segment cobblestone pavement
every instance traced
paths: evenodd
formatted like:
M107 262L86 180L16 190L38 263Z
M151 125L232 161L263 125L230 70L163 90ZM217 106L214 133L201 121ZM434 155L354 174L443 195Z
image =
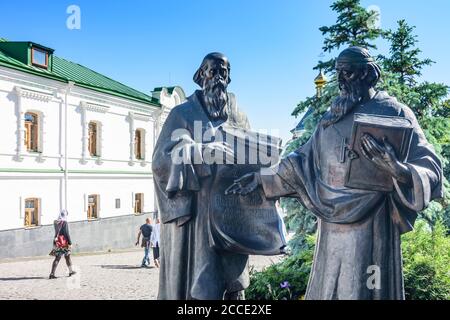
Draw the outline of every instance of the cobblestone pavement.
M74 268L77 274L68 278L68 270L62 258L56 273L57 279L48 280L52 261L52 257L18 261L0 262L0 300L10 299L29 300L56 299L81 300L104 299L131 299L135 300L144 299L156 299L158 284L158 269L153 266L149 268L141 268L140 263L144 253L140 250L134 251L86 255L76 255L72 257ZM249 263L259 270L279 260L279 256L272 257L252 256Z

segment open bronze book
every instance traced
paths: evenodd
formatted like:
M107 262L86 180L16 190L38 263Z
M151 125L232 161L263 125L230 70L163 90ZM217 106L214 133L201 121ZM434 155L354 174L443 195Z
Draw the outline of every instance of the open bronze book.
M399 160L404 162L407 158L412 135L412 125L410 121L401 117L386 116L366 114L355 114L351 140L350 145L349 160L347 169L345 185L346 187L386 192L393 192L393 182L391 176L378 168L362 154L360 143L361 136L368 133L382 145L383 143L383 138L386 138L388 143L392 145Z
M227 143L233 146L236 154L236 162L231 164L217 164L212 185L209 213L209 233L210 245L218 250L230 251L243 254L270 255L276 255L282 253L286 243L285 236L283 232L283 223L274 201L266 199L262 190L258 189L246 196L232 195L225 195L225 190L238 178L247 173L258 171L263 167L268 167L278 162L281 150L280 146L281 142L279 138L244 130L227 127L222 129L226 136Z

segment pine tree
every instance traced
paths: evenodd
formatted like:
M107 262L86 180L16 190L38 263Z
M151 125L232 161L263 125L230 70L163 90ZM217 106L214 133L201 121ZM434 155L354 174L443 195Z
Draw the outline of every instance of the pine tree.
M382 58L384 68L387 72L391 72L397 76L400 83L412 87L417 83L417 79L421 76L423 67L435 63L430 59L426 59L422 60L418 57L421 51L416 45L418 41L417 36L413 34L415 27L413 26L409 26L405 20L398 20L398 29L394 31L390 30L384 34L385 38L390 42L390 58Z
M344 46L360 46L369 49L376 49L376 45L372 42L384 33L383 31L375 26L373 22L377 19L377 12L373 11L368 11L360 5L360 0L337 0L329 7L338 14L337 19L335 24L330 26L322 26L319 29L325 37L322 50L326 53L330 53ZM334 65L334 59L324 62L320 61L314 69L322 69L328 73L332 72Z
M384 73L383 78L385 78L384 85L386 90L389 91L401 101L412 108L420 122L433 116L440 116L447 117L449 114L449 104L445 97L447 96L449 87L443 84L426 82L419 83L419 79L422 74L422 69L426 66L428 66L435 62L428 58L422 60L419 56L422 52L417 46L418 42L417 35L413 34L415 26L409 26L405 20L397 21L398 27L395 31L390 30L384 34L390 44L389 57L380 56L383 65Z
M430 58L422 59L419 56L421 51L417 46L418 42L417 37L413 32L415 27L409 26L405 20L399 20L398 27L395 31L389 30L386 34L386 38L390 44L389 57L381 57L384 69L383 77L385 78L382 88L394 96L400 101L409 106L414 112L421 126L430 142L434 144L436 151L441 154L448 152L450 141L450 104L447 98L449 91L449 87L444 84L425 81L421 83L419 81L423 68L433 63ZM444 164L448 161L442 156Z
M440 218L446 225L450 228L450 183L450 165L449 161L450 151L450 103L448 99L449 87L444 84L425 81L419 82L424 67L434 63L430 58L423 59L419 58L421 51L417 46L418 42L417 37L413 32L415 27L409 26L405 20L400 20L395 31L388 30L385 37L390 43L389 57L380 57L384 67L382 88L413 110L428 140L434 147L441 159L444 171L444 184L446 188L443 199L432 202L428 209L420 213L420 217L427 221L432 228Z

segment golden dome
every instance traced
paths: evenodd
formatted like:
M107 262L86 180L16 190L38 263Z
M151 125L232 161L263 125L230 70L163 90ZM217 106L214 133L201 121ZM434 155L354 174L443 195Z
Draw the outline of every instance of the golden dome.
M316 86L322 87L326 84L327 80L327 79L321 68L319 74L314 80L314 84L315 82Z
M317 97L320 97L322 94L322 90L326 83L327 83L327 79L321 68L319 74L314 80L314 82L316 86L316 93Z

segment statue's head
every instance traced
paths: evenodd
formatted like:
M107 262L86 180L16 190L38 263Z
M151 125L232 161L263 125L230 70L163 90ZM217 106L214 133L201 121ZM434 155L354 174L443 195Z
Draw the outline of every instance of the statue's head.
M204 102L210 110L211 116L216 117L225 116L225 107L228 99L227 90L228 85L231 81L230 74L230 64L227 57L223 53L213 52L205 56L199 68L196 72L193 78L194 82L198 84L202 89Z
M341 52L336 61L336 69L340 90L342 95L361 94L360 90L367 90L374 87L380 79L381 73L380 67L376 63L369 53L367 49L359 47L350 47Z
M368 50L364 48L354 46L348 48L341 52L336 60L336 70L340 93L340 96L333 101L330 112L324 119L323 123L325 127L340 120L357 105L364 101L369 95L369 91L374 88L381 76L381 69L370 55Z
M228 85L231 81L230 76L230 64L227 57L223 54L218 52L214 52L206 55L203 60L199 68L196 72L193 79L195 83L199 85L203 90L219 85L226 89Z

